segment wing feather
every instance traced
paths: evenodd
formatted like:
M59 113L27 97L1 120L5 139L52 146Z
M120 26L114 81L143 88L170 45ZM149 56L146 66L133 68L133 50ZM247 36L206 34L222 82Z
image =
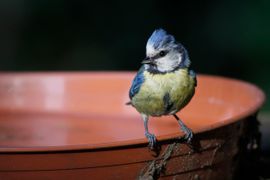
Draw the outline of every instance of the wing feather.
M142 66L135 77L133 81L130 89L129 94L130 99L131 99L139 92L140 88L144 81L144 76L143 74L144 70L144 66Z

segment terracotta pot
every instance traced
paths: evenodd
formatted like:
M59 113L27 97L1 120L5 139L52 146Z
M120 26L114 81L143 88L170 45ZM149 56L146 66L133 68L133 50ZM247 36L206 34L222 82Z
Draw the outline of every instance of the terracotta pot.
M121 72L97 72L93 73L0 73L0 179L129 179L144 178L153 176L168 179L176 178L183 179L231 179L238 161L236 157L244 146L238 142L249 134L252 118L261 106L265 98L263 92L253 85L245 82L216 76L199 75L196 93L192 101L179 115L183 120L195 133L194 141L192 146L173 140L183 135L173 117L150 118L150 131L156 134L161 147L160 155L156 157L149 151L144 133L143 123L138 113L130 106L124 105L128 100L128 91L135 73Z

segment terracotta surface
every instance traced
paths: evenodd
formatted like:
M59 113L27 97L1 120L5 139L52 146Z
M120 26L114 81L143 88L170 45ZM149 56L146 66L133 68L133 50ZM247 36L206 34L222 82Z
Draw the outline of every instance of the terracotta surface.
M72 179L78 177L85 179L91 177L97 179L110 179L133 178L137 177L141 169L146 166L148 162L154 158L148 150L142 121L139 114L130 106L124 105L128 100L128 92L134 73L99 72L95 73L0 73L0 176L9 179L35 179L39 177L57 179L61 178ZM210 173L202 167L213 165L201 164L212 158L216 160L216 152L220 157L219 164L225 164L222 169L230 171L233 156L238 152L237 142L239 137L245 134L246 119L258 111L264 100L264 93L255 86L245 82L214 76L199 75L196 93L192 101L179 115L187 125L194 131L202 146L201 153L190 153L190 149L184 144L182 150L175 151L171 160L167 172L163 177L181 178L185 171L189 176L193 176L188 168L183 165L188 162L193 164L191 169L195 169L197 174L204 177L199 171ZM162 146L162 151L171 143L163 141L183 135L173 117L150 118L149 127L151 132L155 133ZM224 161L224 147L233 152ZM219 149L224 142L232 142L225 145L221 152ZM189 153L193 158L183 156ZM222 173L221 169L217 169L216 173ZM210 175L213 179L216 174Z

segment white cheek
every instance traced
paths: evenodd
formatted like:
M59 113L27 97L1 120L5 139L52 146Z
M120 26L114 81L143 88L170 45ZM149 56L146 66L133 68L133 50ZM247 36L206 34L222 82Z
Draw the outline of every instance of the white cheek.
M179 61L179 65L182 61L182 57L181 53L178 57Z
M166 58L160 58L157 62L157 68L161 71L169 71L174 69L174 67L172 61L171 61L165 57Z
M168 58L173 59L174 59L175 64L180 64L182 60L182 55L178 53L177 54L171 55L172 56Z
M180 64L182 60L182 58L181 54L177 54L169 55L169 54L163 58L158 59L157 64L157 66L158 70L163 71L171 71L175 69Z

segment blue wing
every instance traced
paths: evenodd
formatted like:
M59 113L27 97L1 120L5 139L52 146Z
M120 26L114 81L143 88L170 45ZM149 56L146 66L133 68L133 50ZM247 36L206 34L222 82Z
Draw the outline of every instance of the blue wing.
M131 99L139 92L140 88L144 81L144 76L143 74L144 70L144 66L142 66L135 77L132 83L132 85L130 89L129 94L130 99Z
M197 81L196 74L193 70L189 70L189 75L194 79L195 83L195 88L197 85Z

